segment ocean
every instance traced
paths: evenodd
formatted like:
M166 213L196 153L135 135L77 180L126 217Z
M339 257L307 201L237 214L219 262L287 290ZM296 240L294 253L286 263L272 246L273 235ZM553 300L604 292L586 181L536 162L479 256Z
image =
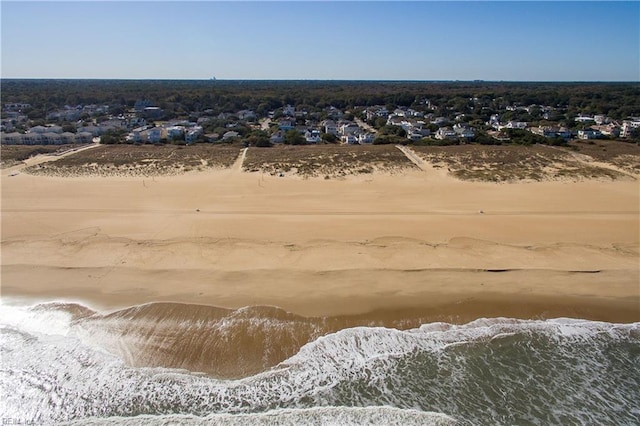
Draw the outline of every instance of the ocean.
M236 310L172 303L151 303L104 314L76 303L47 303L30 306L0 305L0 413L2 424L145 425L204 424L239 425L348 425L352 424L415 425L640 425L640 323L618 324L566 318L531 320L486 317L466 324L430 323L380 327L375 324L350 326L335 319L307 319L270 307L252 307Z

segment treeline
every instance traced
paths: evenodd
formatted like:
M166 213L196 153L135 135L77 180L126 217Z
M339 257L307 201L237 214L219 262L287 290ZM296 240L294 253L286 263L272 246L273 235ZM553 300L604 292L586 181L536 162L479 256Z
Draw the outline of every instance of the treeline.
M250 109L262 117L271 111L289 104L311 111L333 106L342 109L375 105L419 107L428 99L437 112L452 111L467 113L480 109L485 113L504 111L508 105L543 105L561 109L566 113L605 114L615 119L622 119L634 114L640 114L640 87L639 83L491 82L418 82L396 81L263 81L215 80L39 80L1 79L0 86L3 103L27 103L32 105L34 116L68 105L108 104L117 113L133 107L137 100L147 99L176 118L208 110L215 114Z

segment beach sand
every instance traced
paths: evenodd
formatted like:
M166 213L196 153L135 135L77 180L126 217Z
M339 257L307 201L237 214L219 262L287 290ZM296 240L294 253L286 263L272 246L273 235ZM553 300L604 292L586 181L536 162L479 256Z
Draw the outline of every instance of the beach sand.
M389 315L397 319L411 312L429 320L441 319L459 322L484 317L546 318L564 316L619 322L640 321L639 218L640 187L637 180L592 180L579 182L487 183L461 181L448 176L445 170L429 168L393 174L373 173L339 180L307 179L241 172L236 168L165 177L48 177L2 172L2 300L75 300L104 311L155 301L170 301L233 308L257 305L272 305L302 316Z

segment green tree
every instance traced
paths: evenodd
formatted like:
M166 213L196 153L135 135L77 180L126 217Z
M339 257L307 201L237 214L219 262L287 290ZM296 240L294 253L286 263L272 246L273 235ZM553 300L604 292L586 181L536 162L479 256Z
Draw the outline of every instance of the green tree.
M338 140L337 136L331 133L322 133L321 135L321 139L327 143L336 143L339 141Z
M402 127L394 125L385 125L379 129L379 133L381 134L388 135L394 135L402 137L406 137L407 133L406 132Z
M295 145L299 145L307 143L305 139L297 130L293 129L292 129L287 131L285 135L285 139L284 143L286 144Z

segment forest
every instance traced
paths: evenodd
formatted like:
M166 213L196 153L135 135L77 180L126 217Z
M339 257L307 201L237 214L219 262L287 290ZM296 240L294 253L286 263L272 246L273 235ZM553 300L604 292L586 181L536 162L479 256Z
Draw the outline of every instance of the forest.
M503 112L507 106L545 105L558 109L565 117L580 114L604 114L615 120L621 120L633 115L640 115L640 84L632 82L540 82L434 81L430 82L410 81L348 81L184 80L55 80L1 79L0 86L3 103L28 103L32 107L28 114L31 119L44 117L47 112L66 105L109 105L111 114L121 113L133 107L136 101L146 99L165 110L170 117L179 118L203 111L215 114L226 112L231 113L244 109L254 110L259 117L288 104L313 112L331 106L347 110L359 106L383 105L393 107L402 106L425 110L425 100L429 101L430 108L436 113L452 112L474 114L481 120L493 113Z

